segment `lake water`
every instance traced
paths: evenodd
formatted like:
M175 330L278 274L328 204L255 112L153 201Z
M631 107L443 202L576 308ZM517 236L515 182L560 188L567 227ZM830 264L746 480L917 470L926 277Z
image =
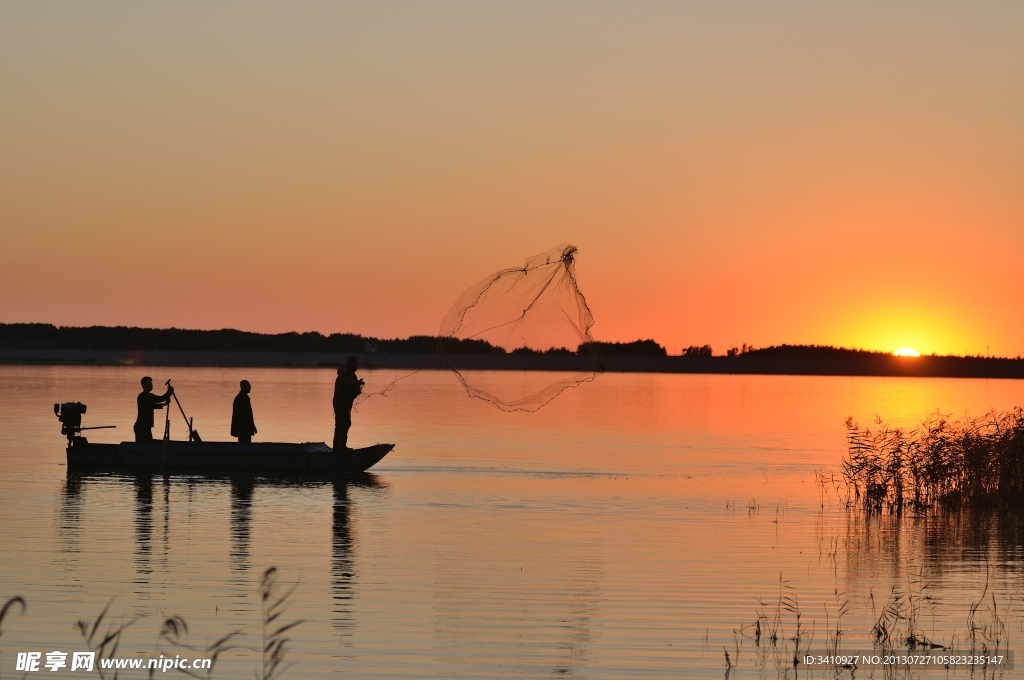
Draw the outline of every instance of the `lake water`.
M1019 613L1024 545L1015 518L983 516L876 517L845 510L816 481L816 471L837 472L845 449L845 418L910 425L937 409L959 416L1024 405L1024 382L951 379L608 374L568 391L537 413L506 413L467 397L452 374L427 370L403 379L387 396L371 396L355 413L350 445L395 442L397 447L367 475L347 482L313 483L178 476L69 476L53 403L78 399L89 406L84 425L117 425L91 434L93 442L130 439L139 377L172 378L182 403L205 440L227 440L232 399L242 378L250 380L259 441L331 441L332 370L0 366L0 598L24 596L28 610L7 615L0 639L0 677L13 677L16 651L85 651L75 620L93 620L113 597L108 620L129 622L118 653L132 657L182 654L157 638L162 619L177 614L189 625L181 640L200 649L233 630L241 647L219 657L212 677L251 678L260 665L260 574L275 565L282 584L297 584L284 620L304 621L292 631L284 678L387 677L542 678L722 677L729 649L733 678L788 675L799 610L802 645L822 651L840 599L847 602L842 648L871 651L870 628L896 589L919 631L935 641L964 647L971 604L983 597L974 625L1002 624L1001 645L1023 634ZM764 633L777 618L780 641L775 650L753 635L760 611ZM362 371L371 393L405 373ZM172 437L184 436L180 414L172 413Z

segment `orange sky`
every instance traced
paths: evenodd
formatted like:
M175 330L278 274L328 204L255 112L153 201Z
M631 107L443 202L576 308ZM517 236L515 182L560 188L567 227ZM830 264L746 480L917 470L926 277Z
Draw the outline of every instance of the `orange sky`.
M60 4L0 3L0 321L351 332L387 336L432 333L458 293L487 274L567 241L579 246L578 276L596 317L595 336L606 341L653 337L670 348L709 342L719 354L731 345L812 342L890 350L907 345L925 352L1024 355L1024 268L1024 4L832 4L536 3Z

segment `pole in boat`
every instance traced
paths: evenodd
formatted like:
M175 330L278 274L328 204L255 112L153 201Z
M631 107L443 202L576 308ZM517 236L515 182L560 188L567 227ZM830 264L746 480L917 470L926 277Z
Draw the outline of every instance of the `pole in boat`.
M172 397L177 405L189 430L188 440L190 442L194 441L194 432L191 419L187 417L177 397L176 393L172 393ZM169 386L171 380L167 380L167 385ZM168 408L169 410L169 403Z
M166 461L170 437L169 424L170 400L167 401L165 415L165 427L162 444L161 461L161 471L164 469ZM165 384L170 388L170 379L168 379Z

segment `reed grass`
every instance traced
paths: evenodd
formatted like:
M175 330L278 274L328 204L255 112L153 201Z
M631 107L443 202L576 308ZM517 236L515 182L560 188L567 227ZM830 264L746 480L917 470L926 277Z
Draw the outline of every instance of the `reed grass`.
M259 666L255 674L256 680L278 680L293 663L287 660L290 640L285 634L304 622L300 621L282 622L289 599L298 586L297 582L284 590L278 584L276 567L270 567L261 576L259 590L261 602L261 625L262 641ZM109 616L113 598L92 621L79 620L73 625L80 633L87 648L96 654L94 669L100 679L118 680L118 669L104 669L100 661L117 656L125 631L144 617L138 616L127 620L113 621ZM210 668L201 674L185 668L173 669L198 680L211 680L219 657L226 652L237 649L258 651L252 647L235 643L238 637L244 633L244 629L236 629L222 636L209 645L198 647L187 644L188 626L185 620L176 615L164 619L159 630L155 652L160 652L161 641L175 649L198 653L211 661ZM23 614L27 609L26 601L19 595L8 599L0 610L0 636L3 631L3 622L17 605ZM148 669L148 677L153 680L157 670Z
M874 652L879 654L926 653L930 650L942 650L971 655L995 655L1007 652L1013 616L1013 597L1001 606L989 589L988 579L976 602L972 600L967 610L965 629L953 632L946 643L935 642L922 628L923 617L930 612L933 622L940 603L931 596L931 584L918 577L910 578L906 587L893 587L880 607L872 591L867 600L873 624L870 630L853 631L856 638L869 639ZM802 655L813 648L816 621L805 624L794 586L781 578L776 603L767 603L759 598L755 622L733 630L734 637L754 645L753 655L760 677L770 677L769 667L774 667L776 677L798 678ZM832 603L824 602L825 624L824 652L830 656L842 656L844 640L849 639L851 631L844 625L844 619L851 615L851 605L845 593L835 587ZM738 644L733 656L726 651L726 678L737 671L740 648ZM840 669L856 671L855 665L833 667L837 674ZM883 677L897 677L894 671L885 671ZM908 671L905 677L918 677Z
M859 503L872 510L886 509L899 512L906 508L921 509L939 505L949 508L974 507L1000 507L1020 509L1024 506L1024 411L1019 407L1004 413L993 411L981 417L956 420L937 412L913 429L893 428L876 421L876 429L862 428L851 419L847 419L848 451L842 463L848 503Z
M840 592L838 588L834 588L834 604L835 618L834 625L830 615L827 602L824 607L826 619L826 638L825 643L826 655L834 656L838 654L844 632L842 620L844 616L848 613L849 602L845 595L845 592Z
M3 628L3 622L15 606L20 606L20 614L24 614L27 608L25 600L19 596L15 596L8 599L0 610L0 638L2 638ZM0 670L0 677L2 675L2 670ZM0 669L4 667L0 664Z
M285 659L288 647L289 638L285 637L285 633L304 622L297 621L282 623L280 619L286 612L288 599L298 586L297 582L281 594L277 581L277 569L271 566L261 575L260 590L263 616L262 621L262 672L259 676L259 680L276 680L292 664L286 664Z
M97 633L106 618L113 600L111 599L92 623L82 620L76 621L75 626L79 631L88 649L95 653L95 668L101 680L111 676L116 680L118 674L116 668L112 676L105 673L101 662L105 659L112 659L118 651L123 633L142 617L136 617L125 622L108 622L105 630L97 638Z
M202 648L192 646L186 643L183 638L188 634L188 626L184 619L177 616L173 616L164 620L160 630L159 637L170 645L171 647L200 653L211 660L211 667L203 674L196 673L189 669L178 668L177 670L198 680L211 680L219 657L225 652L235 649L249 649L243 646L233 644L235 638L243 633L243 629L237 629L217 639L213 643ZM150 669L149 674L149 680L154 679L156 670Z

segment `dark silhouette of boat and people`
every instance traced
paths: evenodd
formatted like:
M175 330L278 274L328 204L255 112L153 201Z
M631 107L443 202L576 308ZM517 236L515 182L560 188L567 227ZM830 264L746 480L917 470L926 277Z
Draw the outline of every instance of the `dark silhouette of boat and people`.
M108 429L114 426L83 427L81 420L88 407L79 401L54 404L54 412L62 426L61 433L67 437L67 462L70 469L113 470L154 470L190 473L225 472L243 472L262 475L327 475L361 473L376 464L394 448L394 444L386 443L355 449L348 447L348 436L352 423L352 407L363 390L364 380L357 378L358 360L350 355L344 367L338 368L333 399L335 426L332 447L323 442L254 442L253 438L258 432L249 395L252 389L250 381L241 380L239 392L233 401L230 433L237 441L203 441L181 404L170 380L165 381L166 391L161 395L154 394L154 381L149 375L141 379L142 390L137 397L137 418L134 424L134 441L123 441L118 444L90 442L82 433L87 430ZM173 401L187 426L188 436L184 442L170 438L171 405ZM165 411L163 438L154 440L155 412Z

